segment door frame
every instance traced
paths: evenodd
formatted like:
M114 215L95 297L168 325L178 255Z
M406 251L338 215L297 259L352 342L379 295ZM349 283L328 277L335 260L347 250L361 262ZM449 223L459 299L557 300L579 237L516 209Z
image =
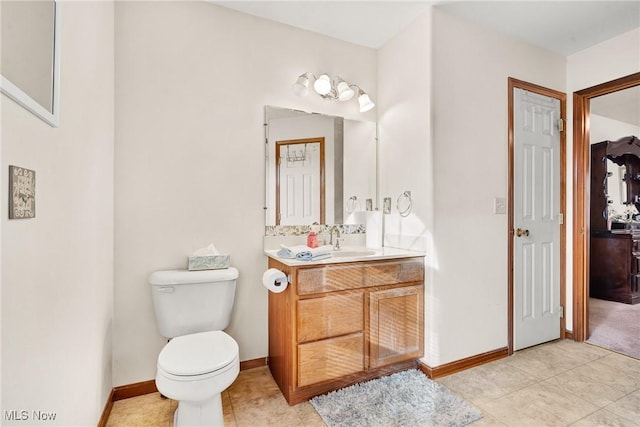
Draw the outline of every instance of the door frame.
M573 203L574 207L573 228L573 337L575 341L582 342L588 338L588 309L590 230L589 204L590 190L590 130L589 126L590 108L590 99L640 85L640 71L602 84L584 89L573 93L573 158L574 190Z
M308 138L289 140L276 141L275 150L275 158L276 162L275 177L276 186L275 199L275 225L280 225L280 156L280 151L282 146L287 145L306 144L317 143L320 145L319 162L320 172L319 170L320 200L320 224L325 224L325 151L325 137L315 137L313 138Z
M514 105L513 92L515 88L521 89L560 100L560 117L564 119L565 129L560 134L560 213L566 216L566 94L555 90L509 77L508 82L508 201L507 205L508 225L508 290L507 294L508 302L508 355L513 354L514 316L514 257L514 207L513 203L514 197ZM566 299L566 219L560 225L560 303L564 308ZM563 315L560 320L560 338L565 339L566 320Z

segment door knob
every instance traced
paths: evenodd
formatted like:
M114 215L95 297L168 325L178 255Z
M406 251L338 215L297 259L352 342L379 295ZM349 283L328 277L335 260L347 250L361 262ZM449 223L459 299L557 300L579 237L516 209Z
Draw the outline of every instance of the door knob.
M529 230L525 229L517 228L516 231L516 236L519 237L525 236L529 236Z

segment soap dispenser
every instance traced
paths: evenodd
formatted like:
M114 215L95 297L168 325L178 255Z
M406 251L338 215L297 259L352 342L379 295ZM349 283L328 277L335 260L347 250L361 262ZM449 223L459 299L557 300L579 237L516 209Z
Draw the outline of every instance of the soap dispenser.
M310 231L307 237L307 246L311 248L317 248L319 245L318 238L319 224L315 221L310 227Z

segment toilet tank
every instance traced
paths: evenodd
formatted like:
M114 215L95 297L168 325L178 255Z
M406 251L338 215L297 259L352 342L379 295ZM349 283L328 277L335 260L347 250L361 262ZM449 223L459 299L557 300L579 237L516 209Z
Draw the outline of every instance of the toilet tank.
M238 276L238 270L232 266L226 269L197 271L179 270L167 270L154 272L149 276L157 326L161 335L168 338L201 332L223 330L229 325L235 294L236 280Z

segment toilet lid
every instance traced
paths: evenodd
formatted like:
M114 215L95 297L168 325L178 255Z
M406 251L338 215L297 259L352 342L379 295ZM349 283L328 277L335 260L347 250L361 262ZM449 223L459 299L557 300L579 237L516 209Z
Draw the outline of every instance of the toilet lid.
M161 351L158 358L158 367L170 374L181 376L191 376L209 373L223 368L231 363L238 355L238 345L234 339L222 331L210 331L177 337L172 339Z

